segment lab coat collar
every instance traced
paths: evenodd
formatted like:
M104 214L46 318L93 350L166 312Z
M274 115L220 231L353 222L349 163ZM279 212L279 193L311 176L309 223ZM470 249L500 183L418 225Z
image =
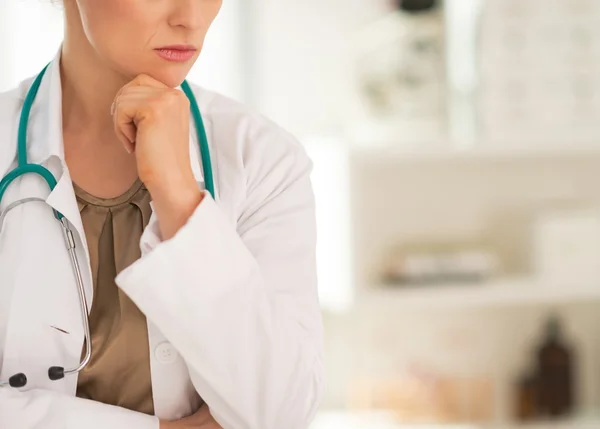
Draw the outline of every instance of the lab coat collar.
M62 134L62 88L60 72L60 49L58 53L50 64L42 81L30 115L28 135L28 161L41 164L46 162L50 157L55 156L61 160L64 167L64 150Z

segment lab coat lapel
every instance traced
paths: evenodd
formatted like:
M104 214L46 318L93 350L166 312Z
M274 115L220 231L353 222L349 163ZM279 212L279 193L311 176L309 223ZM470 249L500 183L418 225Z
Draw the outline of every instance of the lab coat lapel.
M74 391L76 379L69 377L57 382L49 381L47 374L48 367L55 365L71 368L79 362L83 341L83 328L75 279L59 222L54 218L51 208L41 203L30 203L15 209L7 218L5 226L7 235L3 237L3 252L10 252L10 258L16 262L9 270L9 280L13 289L10 295L9 322L4 347L3 375L11 375L17 372L24 372L29 380L27 388L43 388L69 393ZM17 185L16 190L19 198L46 192L48 187L35 176L25 176ZM5 259L1 253L0 259Z
M30 137L31 143L31 156L35 162L48 164L58 181L56 186L46 199L46 203L66 217L73 229L77 240L78 251L84 282L86 296L89 308L91 308L93 296L92 278L89 268L89 257L84 230L71 178L65 161L62 126L62 88L60 72L60 51L49 67L36 99L37 117L33 117L30 124L32 132Z
M31 112L28 130L28 162L45 165L57 179L59 183L51 193L47 185L41 178L31 175L23 176L10 186L6 196L12 201L32 196L44 197L50 207L37 203L29 203L14 210L7 219L6 230L23 232L3 237L3 251L20 252L11 259L20 262L10 268L8 277L12 279L12 289L9 318L10 322L5 341L2 375L11 375L17 372L25 372L29 379L28 388L45 388L71 394L76 390L77 377L71 376L59 381L49 381L47 374L48 367L55 365L71 368L79 363L83 342L83 328L76 282L60 225L53 216L51 207L63 214L72 226L89 308L92 301L92 284L84 232L71 180L64 161L62 138L62 107L59 62L61 56L57 56L45 75Z

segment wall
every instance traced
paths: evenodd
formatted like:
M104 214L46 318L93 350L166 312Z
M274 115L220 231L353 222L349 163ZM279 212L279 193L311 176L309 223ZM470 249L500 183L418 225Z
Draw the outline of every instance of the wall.
M309 0L305 1L289 0L254 0L257 6L255 14L258 20L256 24L257 36L254 44L256 48L256 81L255 104L270 117L299 136L319 134L324 135L338 135L346 125L345 120L354 101L353 60L355 39L359 30L387 10L388 0Z
M0 20L4 21L0 27L0 46L5 62L0 69L0 91L7 90L15 86L18 82L39 72L54 56L62 39L62 12L59 6L51 5L49 1L33 0L24 0L22 1L5 1L0 4Z

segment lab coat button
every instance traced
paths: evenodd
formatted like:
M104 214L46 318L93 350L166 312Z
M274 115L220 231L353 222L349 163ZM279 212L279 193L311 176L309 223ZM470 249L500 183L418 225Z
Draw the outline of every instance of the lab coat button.
M163 364L167 364L174 363L177 359L178 354L174 347L168 342L165 342L158 345L155 350L155 356L159 363Z

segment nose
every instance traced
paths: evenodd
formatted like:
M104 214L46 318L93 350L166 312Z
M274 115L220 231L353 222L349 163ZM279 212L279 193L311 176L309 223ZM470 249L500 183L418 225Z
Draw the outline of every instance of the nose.
M211 4L215 1L207 0L175 0L171 2L173 6L169 22L172 27L182 27L192 31L195 30L207 29L212 21L211 14Z

